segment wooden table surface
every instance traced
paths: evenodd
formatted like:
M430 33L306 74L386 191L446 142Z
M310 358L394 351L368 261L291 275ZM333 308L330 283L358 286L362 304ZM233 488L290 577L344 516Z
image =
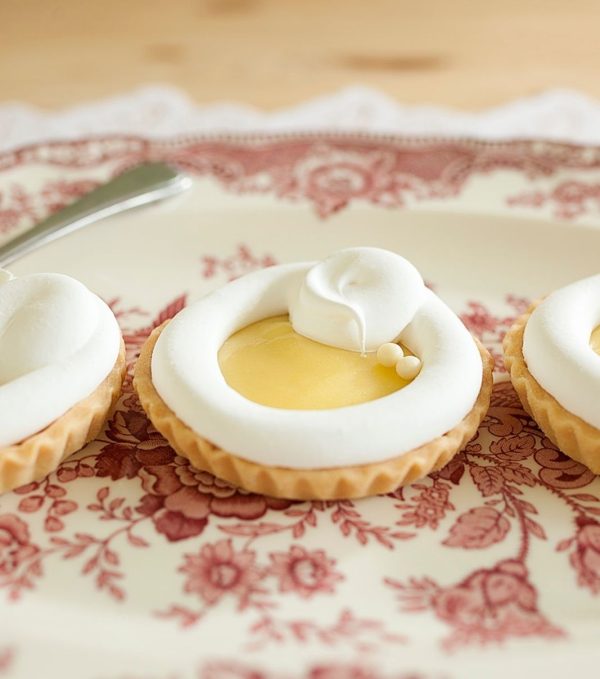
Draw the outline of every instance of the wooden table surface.
M0 0L0 101L17 100L54 108L125 91L141 84L167 82L185 89L196 101L237 100L267 108L291 104L347 85L359 83L377 87L402 101L448 105L464 109L478 109L553 87L571 87L600 98L600 0L222 0Z

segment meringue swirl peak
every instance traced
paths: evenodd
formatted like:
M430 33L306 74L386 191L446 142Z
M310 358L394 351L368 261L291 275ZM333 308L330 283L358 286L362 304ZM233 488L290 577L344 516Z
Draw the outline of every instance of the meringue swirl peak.
M297 333L315 341L338 348L365 353L375 351L383 344L394 341L411 321L424 300L426 287L419 272L410 262L396 253L373 247L357 247L338 251L310 268L304 277L296 293L290 301L289 313L292 326Z

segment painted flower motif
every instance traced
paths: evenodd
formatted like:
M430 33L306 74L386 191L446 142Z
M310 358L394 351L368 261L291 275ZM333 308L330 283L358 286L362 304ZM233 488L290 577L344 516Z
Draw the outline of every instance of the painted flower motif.
M314 202L320 215L326 216L340 210L352 200L358 198L382 202L392 199L389 194L394 193L393 178L393 155L384 152L360 153L337 150L324 146L309 157L304 158L299 164L292 186L293 194L303 195ZM402 203L400 188L394 196L394 202Z
M588 183L576 181L568 181L558 184L548 197L550 201L555 205L555 212L559 217L570 219L582 215L591 210L597 210L600 204L600 184L596 183Z
M143 412L139 412L137 407L116 413L109 424L108 435L113 442L105 445L95 464L96 476L114 479L140 477L144 494L137 508L141 514L152 516L156 529L171 541L177 541L199 535L204 529L211 514L220 517L233 517L243 520L253 520L264 516L269 509L287 509L293 502L258 495L236 488L206 472L194 468L186 458L176 455L161 435L155 431Z
M188 593L196 594L209 606L215 605L221 598L227 595L233 595L238 601L239 608L243 608L248 604L252 594L262 591L258 586L264 575L255 563L255 552L249 550L235 551L229 538L215 543L204 545L197 554L185 554L185 564L178 571L188 576L184 589Z
M582 586L586 587L595 594L600 593L600 524L594 520L581 517L577 519L578 529L575 541L576 549L570 556L570 562L577 574L578 583Z
M0 515L0 576L4 577L9 576L16 571L20 564L38 553L39 549L38 547L30 543L30 536L28 527L20 518L13 514Z
M127 362L132 365L139 355L142 346L153 330L161 325L166 321L171 319L185 307L187 302L187 295L183 294L175 298L160 311L149 325L131 329L123 328L123 336L126 347ZM141 413L144 413L133 387L131 370L127 374L123 389L124 393L129 395L122 404L128 409ZM119 298L112 300L111 307L116 316L121 322L124 317L131 314L140 314L141 310L137 307L123 310L119 308Z
M461 314L461 319L470 331L480 338L486 333L491 333L495 332L498 326L503 321L491 313L483 304L476 302L468 302L469 311Z
M378 669L360 665L334 661L309 666L302 675L307 679L381 679L385 677L396 679L427 679L421 672L402 672L391 675L382 675ZM233 661L212 661L198 670L198 679L274 679L285 676L266 670Z
M71 181L59 180L50 182L45 185L42 190L42 196L46 209L50 213L55 212L97 187L99 182L94 180L80 179L82 180Z
M436 480L430 487L423 484L413 484L412 488L420 491L408 504L396 505L400 509L404 509L399 525L413 525L418 528L427 527L435 530L448 511L454 509L454 505L449 500L451 486L445 482Z
M513 309L516 315L520 315L526 312L531 305L531 301L526 297L521 297L514 294L508 294L505 299L506 303Z
M231 660L224 661L211 661L199 668L197 675L198 679L267 679L268 675L255 667L244 664Z
M335 570L335 560L328 558L323 550L316 550L310 551L301 546L293 545L288 552L270 553L271 565L268 571L279 579L279 592L295 591L301 598L309 598L319 593L334 593L336 583L343 580L344 576Z
M37 212L34 206L35 201L32 196L28 195L20 185L13 185L0 191L0 234L7 233L19 226L22 221L33 221L37 216Z
M595 185L590 185L574 180L562 182L555 187L551 194L551 198L558 203L581 203L590 197L597 195L597 189Z
M124 478L131 479L136 477L144 465L156 465L169 464L173 459L175 454L162 436L154 429L144 413L134 409L123 411L117 411L109 422L106 433L111 442L104 445L94 465L96 476L101 477L109 477L114 481Z
M333 165L325 165L315 168L308 177L308 185L314 194L326 194L346 200L353 197L357 197L369 190L372 181L368 168L346 161L342 161Z
M142 485L147 494L141 500L140 513L152 514L156 529L162 533L172 542L200 534L204 529L211 514L220 517L233 517L244 520L252 520L260 518L270 509L287 509L293 502L250 493L232 486L208 473L194 468L187 459L173 454L173 458L166 464L148 465L140 469L139 475L142 480Z
M7 647L3 648L0 648L0 674L8 674L13 664L15 657L15 651L14 647Z
M526 567L522 562L514 560L503 560L490 569L479 569L457 584L443 589L430 579L412 580L406 585L391 580L387 583L398 589L406 611L433 610L437 617L452 628L452 633L442 644L449 650L471 644L484 645L491 642L501 642L509 638L534 636L551 637L563 636L563 632L548 621L538 608L536 591L529 581Z
M572 219L585 214L593 210L597 211L600 201L600 184L571 180L558 183L554 188L548 191L541 191L525 192L508 198L509 205L539 208L548 205L552 207L555 216L564 219Z
M259 269L272 266L277 263L275 258L271 254L255 255L248 245L244 244L239 244L234 254L228 257L224 258L206 255L202 257L202 277L206 279L210 279L220 275L225 275L228 281L234 280L246 274Z
M518 561L507 560L501 562L491 569L482 569L475 572L457 585L441 590L433 597L432 604L436 614L440 619L455 628L456 640L476 640L482 643L493 641L498 642L510 637L540 636L555 636L561 633L549 623L537 608L537 595L533 586L527 581L527 568Z
M328 664L318 665L311 668L307 675L308 679L377 679L380 675L373 670L358 665L344 664Z

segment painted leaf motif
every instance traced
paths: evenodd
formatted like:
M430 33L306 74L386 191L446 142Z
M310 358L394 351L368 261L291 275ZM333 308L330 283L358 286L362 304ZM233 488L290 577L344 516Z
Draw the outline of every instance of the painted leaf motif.
M171 319L181 311L186 306L187 296L188 295L184 294L175 299L175 300L166 306L158 315L153 325L157 327L166 321Z
M489 466L487 467L474 467L470 469L471 475L475 484L484 497L487 497L499 492L502 488L504 484L504 478L501 471L497 467Z
M514 483L526 485L531 487L535 486L536 479L532 471L525 466L512 461L511 463L505 464L499 467L502 474L507 481Z
M493 507L486 506L474 508L461 515L450 531L450 535L442 544L452 547L461 547L465 549L476 549L485 548L502 540L510 528L510 522Z
M18 506L19 510L23 512L32 513L38 511L42 505L44 501L44 497L40 495L34 495L25 498L21 500Z
M494 453L500 459L511 461L518 461L523 460L532 455L535 451L535 440L533 436L529 434L508 436L490 444L490 452Z
M114 481L124 478L130 479L134 478L142 467L141 463L137 459L135 454L136 450L129 445L115 443L106 445L102 453L97 459L95 465L97 477L109 477Z
M218 528L228 535L251 537L255 537L261 535L266 535L281 531L282 527L278 524L260 522L262 523L250 524L239 524L228 526L223 525Z
M459 485L461 479L465 470L465 465L461 461L454 458L443 468L439 472L439 477L451 481L455 485Z
M556 547L556 551L561 552L567 550L572 545L575 540L574 536L569 538L565 539L564 539L559 542Z
M525 518L525 524L527 528L531 533L537 537L542 540L546 540L547 538L546 534L542 526L538 523L529 518Z

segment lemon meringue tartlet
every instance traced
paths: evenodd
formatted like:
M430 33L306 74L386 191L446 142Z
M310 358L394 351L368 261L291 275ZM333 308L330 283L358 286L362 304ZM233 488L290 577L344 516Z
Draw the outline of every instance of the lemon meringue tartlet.
M276 266L251 273L204 297L155 330L144 345L135 369L134 384L148 417L172 446L195 465L247 490L289 499L321 499L350 498L389 492L445 465L474 435L489 406L492 381L492 361L486 350L473 338L455 314L426 286L414 266L397 254L376 248L354 248L340 251L322 261Z
M585 465L596 474L600 474L600 274L579 281L557 290L541 301L534 303L526 313L520 317L506 335L504 342L504 360L512 382L526 411L532 416L545 434L562 452Z
M108 306L81 283L67 276L58 274L35 274L16 278L0 269L0 493L42 478L57 467L61 461L96 437L119 395L125 371L125 358L123 342L117 321Z

